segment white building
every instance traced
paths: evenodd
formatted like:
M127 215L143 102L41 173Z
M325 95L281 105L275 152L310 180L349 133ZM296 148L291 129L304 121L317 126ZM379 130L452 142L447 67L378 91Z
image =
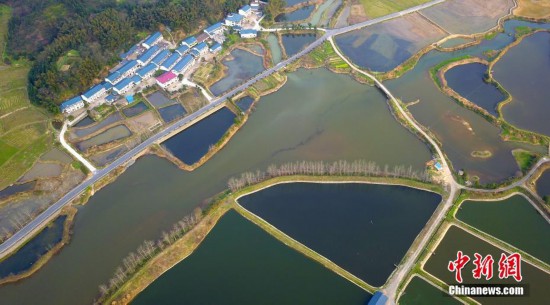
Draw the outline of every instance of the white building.
M76 96L64 102L60 105L60 109L62 113L71 113L75 111L84 107L84 102L81 96Z
M87 102L90 103L96 100L102 96L106 93L106 88L102 85L100 84L93 87L81 95L82 99Z
M253 38L257 37L257 31L255 30L249 29L245 29L247 30L241 30L240 33L240 37L243 38Z
M241 15L246 17L252 13L252 9L250 5L246 5L242 7L241 7L238 12Z
M170 71L163 73L163 74L156 78L157 82L157 84L163 88L166 88L177 81L178 79L177 75L171 71Z
M211 38L216 35L221 34L223 33L224 29L223 24L220 22L217 23L205 29L204 32Z
M225 25L232 27L237 26L241 26L244 18L244 16L240 14L229 14L225 19Z
M155 32L146 39L142 44L142 46L148 49L162 40L162 34L159 32Z
M121 95L129 91L135 84L132 80L131 78L126 78L113 87L113 90L120 95Z

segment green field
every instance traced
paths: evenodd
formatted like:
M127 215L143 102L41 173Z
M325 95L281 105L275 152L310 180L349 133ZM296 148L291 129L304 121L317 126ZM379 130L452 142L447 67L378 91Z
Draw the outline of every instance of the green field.
M361 0L361 3L363 6L367 16L371 18L374 18L386 15L409 8L413 6L419 5L428 2L428 0Z
M11 15L11 9L5 5L0 5L0 49L3 59L0 65L0 173L0 190L14 182L33 165L36 160L51 146L52 138L49 128L49 117L45 112L31 105L27 93L27 76L29 69L29 63L24 61L17 61L7 65L3 62L6 57L5 48L8 22Z

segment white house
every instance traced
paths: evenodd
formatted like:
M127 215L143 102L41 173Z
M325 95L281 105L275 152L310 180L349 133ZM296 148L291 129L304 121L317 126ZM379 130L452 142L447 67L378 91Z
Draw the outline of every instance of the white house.
M257 37L257 32L256 30L248 29L244 29L246 30L241 30L240 33L241 38L253 38Z
M244 18L244 16L240 14L229 14L225 19L225 25L232 27L237 26L241 26Z
M94 101L102 96L106 93L106 88L102 85L100 84L93 87L81 95L82 99L87 102L90 103Z
M211 53L215 53L221 51L222 49L222 45L220 43L216 43L214 44L210 47L210 51Z
M205 29L204 32L211 38L216 35L223 33L224 29L223 24L220 22L217 23Z
M242 7L241 7L238 12L241 15L246 17L252 13L252 9L250 5L246 5Z
M149 64L139 70L138 70L136 74L140 76L142 79L146 79L150 77L154 74L157 69L157 67L155 64L151 63L149 63Z
M192 55L197 58L204 55L208 52L209 49L207 44L205 42L201 42L192 49L191 52Z
M132 80L131 78L126 78L113 87L113 90L120 95L121 95L129 91L135 84Z
M64 113L70 113L75 111L84 107L84 102L81 96L76 96L64 102L60 105L60 110Z

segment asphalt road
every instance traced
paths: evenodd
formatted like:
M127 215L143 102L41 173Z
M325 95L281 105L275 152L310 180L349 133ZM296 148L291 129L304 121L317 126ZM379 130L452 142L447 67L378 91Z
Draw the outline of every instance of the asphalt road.
M131 160L138 154L154 143L185 125L190 123L213 108L220 105L228 98L246 89L258 81L284 68L294 61L310 52L321 44L330 37L373 25L395 18L418 11L443 2L446 0L436 0L421 5L388 15L353 25L337 29L330 29L326 30L324 35L319 38L300 52L279 63L273 67L269 68L221 96L215 98L211 103L188 116L172 124L143 142L104 168L96 171L94 175L89 178L73 189L14 234L0 245L0 259L8 254L28 238L36 231L46 224L65 206L89 187L104 177L113 170Z

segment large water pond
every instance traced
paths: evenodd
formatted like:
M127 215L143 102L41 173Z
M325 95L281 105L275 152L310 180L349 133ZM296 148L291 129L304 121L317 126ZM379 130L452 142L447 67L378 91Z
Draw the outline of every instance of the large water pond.
M445 73L445 77L450 87L459 94L473 103L488 111L488 112L498 118L497 105L506 98L504 94L495 86L486 82L484 80L487 69L486 65L479 63L469 63L471 64L459 65L449 70Z
M452 226L447 232L445 236L424 266L424 269L438 278L449 284L455 284L455 275L447 269L449 261L456 260L458 250L474 259L474 253L479 253L484 256L490 253L495 261L494 266L494 272L498 272L498 261L504 251L454 226ZM529 285L529 296L504 298L494 297L475 297L474 299L486 305L546 304L547 298L547 291L550 286L550 275L527 263L523 260L521 266L523 279L520 283ZM499 279L498 275L487 281L484 276L480 279L474 279L471 271L474 267L471 261L462 271L463 282L470 284L494 284L498 283L517 284L517 282L511 277L507 279Z
M296 54L305 48L316 40L316 34L281 34L282 42L283 46L288 57L290 57Z
M399 299L399 305L426 305L430 304L445 305L458 305L462 304L462 303L436 287L417 276L414 276L411 280L405 289L402 295Z
M147 96L148 101L156 108L159 108L163 107L177 103L177 101L170 99L163 94L162 92L158 91L155 92Z
M376 287L383 285L388 277L402 258L441 200L440 195L400 186L394 186L363 184L339 184L293 183L276 185L241 198L237 201L245 208L268 222L286 234L335 263L366 282Z
M348 76L331 73L327 69L307 70L300 69L289 75L287 83L278 92L261 98L254 112L241 129L222 150L202 166L191 172L181 171L166 160L151 156L141 158L114 182L96 193L85 206L80 207L75 220L72 241L36 274L16 285L0 286L0 297L6 304L88 304L98 294L98 286L108 280L126 255L137 248L143 241L155 239L206 199L227 188L227 179L246 171L265 170L269 165L299 160L323 160L327 161L364 159L375 161L381 165L412 165L414 170L421 170L431 155L425 145L412 134L396 122L389 111L385 97L374 88L357 83Z
M137 297L131 304L172 304L176 302L182 304L251 304L355 304L359 305L366 304L371 295L357 286L299 253L289 248L232 210L220 220L194 253L165 273Z
M183 162L190 165L195 163L201 159L210 149L212 145L216 144L234 122L236 115L227 108L223 108L203 119L197 123L165 141L162 145L169 150L172 154Z
M315 5L308 5L310 6L305 6L289 13L285 13L278 15L275 19L276 22L294 22L304 20L308 18L311 14L315 8Z
M93 137L89 139L76 143L76 147L81 151L85 151L91 147L100 145L128 137L132 134L130 130L124 125L117 125L119 126L112 127Z
M547 171L543 172L536 182L536 190L538 195L542 198L546 196L550 196L550 170L545 170Z
M471 225L480 230L504 241L548 263L550 263L550 225L531 204L526 198L520 195L516 195L507 199L500 201L465 201L461 206L457 214L457 218ZM486 216L491 214L491 218Z
M247 51L238 48L231 51L229 58L224 59L223 63L226 68L226 74L223 78L212 85L209 89L214 95L218 95L242 83L261 72L264 68L263 63L263 58Z
M451 160L455 169L463 169L471 175L477 175L482 183L500 181L520 173L519 169L511 151L517 147L544 153L544 148L519 143L507 142L501 139L499 129L477 114L460 106L436 87L429 74L430 68L446 60L464 55L483 56L483 52L490 50L499 50L513 41L516 26L550 27L550 25L538 24L520 21L512 20L505 23L505 33L499 34L493 39L463 50L446 53L433 51L422 57L415 68L398 79L385 82L386 86L397 96L406 101L420 101L409 108L415 119L432 131L442 143L444 150ZM471 155L475 151L489 151L493 155L489 158L476 158Z
M49 225L23 246L13 255L5 259L0 262L0 278L4 278L10 275L16 275L26 271L54 246L62 240L63 235L64 223L67 216L59 216Z
M335 37L335 41L344 54L353 62L359 66L374 71L384 72L392 70L426 46L444 37L446 33L428 21L417 13L415 13L404 17L398 18L344 34Z
M512 102L505 105L502 109L504 118L511 123L521 128L527 129L548 135L550 135L550 125L548 119L550 116L550 103L548 97L550 93L550 52L550 32L540 32L527 37L518 45L510 49L494 66L494 77L513 97Z
M169 123L173 121L186 115L186 111L184 107L180 104L175 104L169 106L158 109L158 111L162 119L165 123Z

